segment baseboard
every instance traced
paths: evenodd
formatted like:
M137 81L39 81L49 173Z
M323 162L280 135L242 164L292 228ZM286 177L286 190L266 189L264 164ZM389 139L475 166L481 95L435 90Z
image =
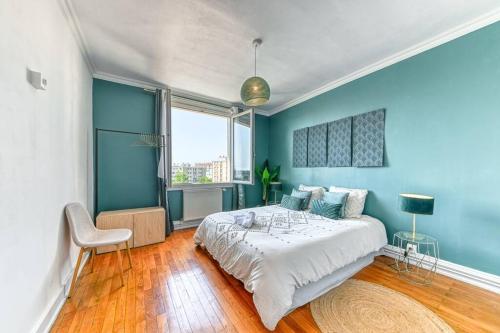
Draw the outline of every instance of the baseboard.
M179 230L191 228L196 228L200 225L203 220L204 219L194 219L196 220L182 221L174 221L174 230Z
M65 303L69 291L70 285L74 270L72 270L68 275L65 280L64 285L61 289L49 311L47 313L43 318L40 323L36 325L32 331L34 333L48 333L52 327L57 317ZM78 277L80 275L86 263L89 258L89 252L86 252L83 257L81 265L78 273Z
M437 273L441 274L466 283L500 294L500 276L484 272L464 266L440 259L437 265ZM386 256L394 258L403 251L403 250L395 246L388 245L384 247L383 251ZM429 269L432 265L430 261L423 260L423 268Z

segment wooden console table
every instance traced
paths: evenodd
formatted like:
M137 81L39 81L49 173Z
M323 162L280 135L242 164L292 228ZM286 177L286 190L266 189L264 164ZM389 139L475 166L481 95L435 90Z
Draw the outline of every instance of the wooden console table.
M149 207L145 208L130 209L111 211L104 211L99 214L96 219L96 227L99 229L107 229L126 228L131 230L133 235L129 241L129 247L132 248L165 241L165 210L161 207ZM111 246L107 246L98 248L97 253L103 253L116 250L116 248Z

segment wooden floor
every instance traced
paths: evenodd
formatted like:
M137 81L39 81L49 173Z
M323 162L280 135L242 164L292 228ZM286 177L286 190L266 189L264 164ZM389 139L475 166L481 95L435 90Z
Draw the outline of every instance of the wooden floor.
M204 250L195 247L192 240L193 228L176 232L161 244L132 249L134 268L126 271L125 287L121 288L114 254L97 255L95 272L91 274L89 264L85 267L77 283L74 296L66 302L53 327L52 332L210 332L214 331L233 332L267 332L261 323L252 301L251 294L247 293L240 282L223 272ZM377 283L409 295L435 312L458 332L500 332L500 295L495 294L439 275L430 287L415 286L401 280L389 266L392 261L386 257L378 257L374 263L357 274L355 278ZM276 332L319 332L307 305L296 310L279 322Z

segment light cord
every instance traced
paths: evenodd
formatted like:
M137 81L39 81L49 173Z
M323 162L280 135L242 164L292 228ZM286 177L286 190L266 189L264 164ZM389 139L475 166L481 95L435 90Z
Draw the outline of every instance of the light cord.
M256 76L256 52L258 45L259 44L255 43L254 52L254 76Z

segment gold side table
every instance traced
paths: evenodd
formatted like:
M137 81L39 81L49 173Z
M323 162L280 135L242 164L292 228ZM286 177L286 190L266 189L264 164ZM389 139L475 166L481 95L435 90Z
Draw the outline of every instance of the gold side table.
M437 239L428 235L403 231L401 231L394 234L393 239L393 246L399 248L393 267L397 270L400 276L412 283L420 285L427 285L431 284L436 272L439 255L439 247Z

